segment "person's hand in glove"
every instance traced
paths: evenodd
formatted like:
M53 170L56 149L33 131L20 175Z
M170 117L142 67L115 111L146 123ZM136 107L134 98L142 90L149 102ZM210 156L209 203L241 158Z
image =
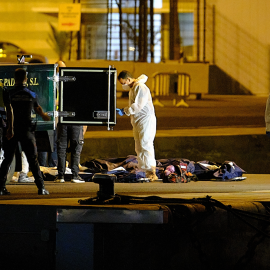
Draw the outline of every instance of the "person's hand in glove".
M121 116L125 115L124 109L122 109L116 108L116 110L117 114Z

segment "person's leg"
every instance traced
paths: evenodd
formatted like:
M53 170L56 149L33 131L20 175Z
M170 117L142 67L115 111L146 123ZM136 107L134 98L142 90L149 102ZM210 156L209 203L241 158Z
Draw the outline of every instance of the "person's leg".
M72 178L71 182L76 183L84 183L85 181L79 177L79 169L80 157L84 141L83 132L83 126L70 126L70 139L71 159L71 164Z
M4 159L1 165L0 170L0 195L6 195L10 194L6 189L6 185L7 175L11 164L18 145L18 142L14 136L12 139L8 140L5 138L3 139L3 143Z
M53 152L49 152L48 155L48 166L51 167L56 167L58 163L57 146L57 130L54 130L54 139Z
M29 165L25 154L23 150L21 154L22 162L22 169L19 175L18 180L19 183L32 182L34 182L33 179L28 177L27 175L29 171Z
M135 127L134 125L133 129L133 133L135 144L135 151L137 155L138 165L139 169L142 169L143 165L143 161L141 157L141 151L142 153L141 146L139 137L139 133Z
M58 170L58 177L60 177L64 179L64 177L66 166L66 152L68 145L68 127L65 125L58 125L57 132L58 130L57 139L57 144L58 162L57 168Z
M155 171L156 171L156 164L154 146L154 140L156 132L156 119L154 115L148 117L141 122L141 125L137 125L136 127L137 135L136 133L137 145L137 151L139 167L145 171L146 173L146 177L155 180L157 179Z
M22 171L20 172L24 172L22 173L27 174L29 171L29 165L27 161L27 159L23 150L21 154L22 160Z
M22 148L22 149L25 153L30 168L33 174L35 181L35 183L38 189L38 194L45 195L49 194L45 189L43 177L41 172L40 169L37 157L37 153L36 142L35 136L33 132L28 131L26 134L20 135L20 141Z
M38 161L41 167L42 166L47 166L47 161L48 153L46 152L38 152Z

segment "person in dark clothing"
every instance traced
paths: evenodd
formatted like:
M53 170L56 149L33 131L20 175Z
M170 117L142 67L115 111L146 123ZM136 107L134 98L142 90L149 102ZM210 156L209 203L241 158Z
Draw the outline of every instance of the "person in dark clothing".
M58 171L58 175L54 181L56 183L65 183L64 177L66 169L66 163L67 149L69 149L71 154L71 160L70 167L72 176L71 183L86 183L79 175L79 171L80 157L82 150L84 141L84 137L85 127L80 125L71 125L57 124L57 145L58 163L57 167ZM58 61L58 67L66 67L65 63L62 61Z
M21 68L15 69L15 88L3 91L3 99L7 115L7 129L3 144L4 158L0 168L0 195L9 195L10 193L6 188L6 183L8 171L14 155L18 146L18 142L20 142L23 151L24 151L31 170L35 179L35 183L38 189L38 195L47 195L50 193L45 189L44 182L37 158L37 151L36 142L33 125L32 126L31 114L32 108L39 115L41 116L44 121L49 121L50 117L45 113L44 113L42 108L38 103L36 94L28 89L25 85L27 81L26 71Z
M79 176L79 169L80 157L84 141L83 132L83 126L79 125L68 125L58 124L58 130L57 128L58 134L57 146L58 160L58 175L54 182L57 183L65 183L64 176L66 168L66 156L69 143L69 147L71 154L71 162L70 166L72 175L71 183L82 183L86 182Z

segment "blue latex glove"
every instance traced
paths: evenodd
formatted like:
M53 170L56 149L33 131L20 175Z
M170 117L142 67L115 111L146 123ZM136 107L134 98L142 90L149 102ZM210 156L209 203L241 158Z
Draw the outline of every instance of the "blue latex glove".
M116 109L117 114L121 116L125 115L124 110L125 109L121 109L117 108Z

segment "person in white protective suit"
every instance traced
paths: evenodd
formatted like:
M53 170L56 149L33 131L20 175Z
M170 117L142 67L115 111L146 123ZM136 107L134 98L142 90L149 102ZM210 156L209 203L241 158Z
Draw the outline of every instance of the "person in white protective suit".
M156 175L156 164L154 146L154 140L156 132L156 118L150 90L145 84L148 78L146 75L142 75L136 79L133 76L129 71L123 70L118 74L118 80L122 85L124 89L129 89L129 106L122 109L116 109L119 115L126 115L131 117L131 123L133 127L133 132L135 143L135 149L137 156L139 169L145 172L146 176L150 181L154 181L158 179Z

